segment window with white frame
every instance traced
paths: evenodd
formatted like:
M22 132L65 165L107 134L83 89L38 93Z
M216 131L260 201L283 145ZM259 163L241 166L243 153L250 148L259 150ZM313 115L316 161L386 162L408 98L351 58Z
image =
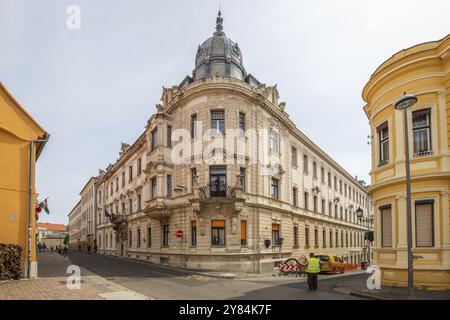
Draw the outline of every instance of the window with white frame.
M389 132L388 125L387 121L377 127L377 130L379 142L379 165L381 165L385 164L389 162Z
M275 130L271 129L270 132L270 151L274 153L278 153L280 152L279 139L279 133Z
M430 108L421 110L412 113L413 142L414 156L420 156L427 155L432 153L431 140L431 120L430 122L431 109Z

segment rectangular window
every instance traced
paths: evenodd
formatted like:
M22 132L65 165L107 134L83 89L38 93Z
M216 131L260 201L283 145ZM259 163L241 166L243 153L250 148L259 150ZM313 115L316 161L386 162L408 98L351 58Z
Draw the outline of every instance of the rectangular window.
M130 229L129 234L129 247L132 247L132 232Z
M245 135L246 126L245 125L245 114L243 113L239 113L239 133L240 137L244 137Z
M328 185L331 189L332 186L332 183L331 174L332 173L328 172Z
M431 138L431 123L430 119L431 113L431 109L430 108L421 110L412 113L413 140L413 144L414 156L418 156L427 155L432 153Z
M169 226L168 224L164 224L163 227L163 241L162 246L164 247L168 247L169 245Z
M157 182L156 177L152 177L154 178L151 178L151 199L154 199L157 195Z
M125 171L123 171L122 174L122 188L125 187Z
M133 178L133 168L132 164L129 168L129 182L131 182Z
M305 226L305 247L309 247L310 242L309 241L309 226Z
M336 230L335 235L335 241L336 247L339 247L339 234L338 230Z
M317 196L313 196L313 206L314 212L318 212L318 200Z
M246 192L246 169L241 167L240 170L240 183L242 192Z
M318 178L317 171L317 164L314 160L313 165L313 178L316 179Z
M341 231L340 240L341 238L341 247L344 247L344 240L343 231Z
M167 187L166 185L167 189L167 197L170 198L172 197L172 177L171 175L167 175L166 180L167 178Z
M333 246L333 233L331 229L329 232L329 247L332 248Z
M308 171L308 156L306 155L303 156L303 161L304 173L306 173L307 175Z
M116 177L116 192L118 192L119 188L119 179L120 178Z
M387 121L377 127L377 131L379 142L379 165L383 165L389 162L389 134L388 125Z
M167 128L167 141L166 143L168 148L171 148L172 146L172 126L168 125Z
M214 246L224 246L225 244L225 220L212 220L211 223L211 245Z
M137 176L139 176L142 172L142 160L140 157L137 161Z
M347 197L347 184L344 184L344 196Z
M140 228L138 228L137 231L137 247L140 248L141 240L141 235Z
M194 181L197 176L197 173L196 168L192 168L191 171L191 187L195 186L194 185Z
M318 231L318 230L317 226L314 230L314 245L315 247L319 247Z
M292 192L292 196L293 206L298 206L298 189L295 187L293 187Z
M272 224L272 246L277 246L279 245L280 233L280 224Z
M133 213L132 199L129 199L129 212L130 214Z
M340 180L339 183L339 189L341 195L343 192L342 184L342 180Z
M156 127L151 133L151 151L152 151L157 147L158 139L158 131Z
M195 247L196 245L197 247L197 232L196 221L191 221L191 246Z
M390 205L388 206L380 207L381 221L381 237L382 247L392 247L392 224L391 207Z
M113 195L113 182L111 182L110 185L110 195Z
M212 128L214 132L215 130L215 134L220 134L224 135L225 133L225 120L224 111L222 110L218 111L211 111L211 130Z
M322 199L321 204L321 210L322 214L326 214L326 203L325 199Z
M415 215L416 237L416 247L434 247L434 229L433 208L434 204L432 200L430 201L415 201Z
M332 202L329 202L328 205L328 215L331 216L332 214Z
M323 248L326 248L326 230L324 227L322 230L322 240Z
M198 136L198 129L197 114L193 114L192 116L191 114L191 138L196 139Z
M294 225L293 230L293 243L294 247L298 247L299 246L298 237L298 226L296 225Z
M140 212L142 208L141 202L142 203L141 195L139 195L141 194L137 195L137 210Z
M337 177L334 177L334 188L336 192L338 190L337 183Z
M247 221L245 220L241 220L241 244L242 246L246 246L247 244Z
M276 131L272 129L270 131L270 151L273 153L278 153L280 152L279 139L279 133Z
M291 148L292 158L292 166L298 167L296 166L298 166L297 157L297 149L294 147Z
M309 192L304 192L304 209L308 210L309 207L308 202L308 196L309 198L308 193Z
M325 172L323 167L321 167L321 183L325 183Z
M278 200L279 198L279 183L278 179L272 178L271 181L271 197Z
M148 226L147 229L147 246L150 247L152 246L152 230L151 226Z

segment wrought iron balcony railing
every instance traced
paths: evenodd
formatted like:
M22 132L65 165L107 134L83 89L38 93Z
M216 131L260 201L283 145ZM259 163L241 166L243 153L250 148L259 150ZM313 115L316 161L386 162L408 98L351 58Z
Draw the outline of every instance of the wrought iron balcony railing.
M234 186L230 186L226 184L227 183L220 181L218 181L213 183L209 183L205 186L199 188L199 197L202 198L221 197L232 198L236 197L236 189Z

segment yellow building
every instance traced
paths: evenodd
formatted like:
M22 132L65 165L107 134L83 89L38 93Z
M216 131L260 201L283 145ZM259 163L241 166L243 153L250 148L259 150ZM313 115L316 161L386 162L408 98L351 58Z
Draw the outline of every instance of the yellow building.
M35 203L36 196L35 183L35 163L43 149L48 135L44 129L27 113L0 82L0 243L20 245L22 248L23 274L33 277L37 275L36 249L35 236L36 232ZM29 216L31 216L31 246L28 245L29 233ZM30 163L30 144L32 150ZM30 177L30 165L31 163L31 180ZM30 197L30 183L32 192Z
M372 165L371 176L372 184L369 191L373 198L375 217L375 235L374 262L382 268L382 284L407 286L407 205L406 201L404 111L395 110L394 104L405 92L417 96L418 102L408 110L408 129L411 170L413 253L421 258L414 260L414 283L416 287L435 289L450 289L450 219L449 215L450 167L450 88L450 34L438 41L423 43L396 53L378 68L364 87L362 97L367 104L363 107L370 122L372 138Z

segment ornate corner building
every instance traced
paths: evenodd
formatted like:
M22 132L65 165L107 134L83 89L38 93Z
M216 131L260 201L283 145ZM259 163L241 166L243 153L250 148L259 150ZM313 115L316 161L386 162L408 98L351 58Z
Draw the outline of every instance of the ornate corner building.
M178 85L163 89L161 100L140 137L132 145L122 143L118 161L101 171L95 180L96 200L96 245L100 253L114 255L186 268L251 272L271 271L282 260L292 257L298 258L311 252L335 255L356 263L367 259L365 232L371 229L357 218L356 211L360 208L366 218L370 215L371 202L364 184L353 177L302 133L290 119L285 110L286 104L280 101L277 87L264 85L244 69L241 48L226 36L222 28L223 21L219 11L215 33L197 48L194 73L187 77Z
M411 174L413 240L414 266L414 283L416 287L450 289L450 218L449 214L450 168L450 72L450 35L438 41L423 43L396 53L376 69L363 91L363 99L368 103L363 107L370 122L372 138L372 165L371 176L372 184L369 190L375 210L375 246L374 257L375 263L381 267L383 284L406 286L407 280L407 218L405 158L405 132L403 111L395 110L394 104L405 92L413 94L418 98L417 103L408 110L408 128Z

